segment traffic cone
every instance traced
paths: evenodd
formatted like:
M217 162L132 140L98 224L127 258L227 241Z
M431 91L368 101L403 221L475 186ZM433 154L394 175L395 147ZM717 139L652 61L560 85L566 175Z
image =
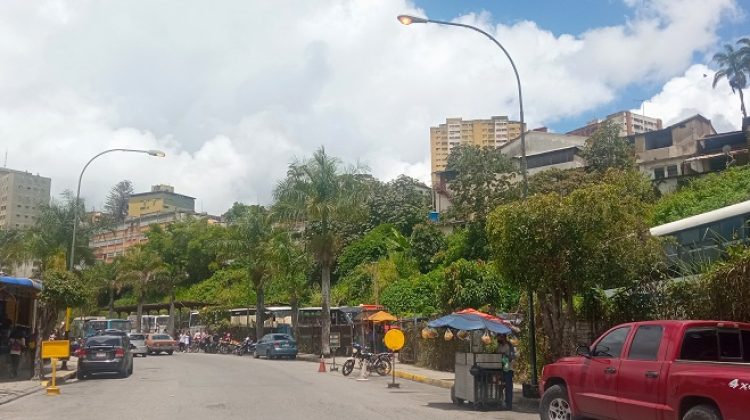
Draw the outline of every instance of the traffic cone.
M325 362L322 354L321 356L318 372L320 373L324 373L328 370L326 370Z

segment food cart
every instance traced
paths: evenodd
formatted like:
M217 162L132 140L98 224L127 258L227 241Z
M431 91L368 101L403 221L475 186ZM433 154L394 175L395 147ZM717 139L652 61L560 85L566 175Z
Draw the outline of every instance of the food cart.
M455 358L455 376L454 385L451 390L451 399L455 404L470 403L476 408L480 409L491 406L502 406L504 401L503 364L500 353L480 353L481 342L488 343L490 333L499 334L512 334L512 330L502 319L473 310L465 310L428 322L428 328L447 328L444 337L454 337L452 330L458 330L457 336L468 341L469 352L457 352Z

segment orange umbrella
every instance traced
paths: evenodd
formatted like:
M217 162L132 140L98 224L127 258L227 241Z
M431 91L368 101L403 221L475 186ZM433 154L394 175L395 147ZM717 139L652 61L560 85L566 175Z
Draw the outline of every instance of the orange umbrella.
M377 322L386 322L397 321L397 318L391 314L387 312L383 311L380 311L372 315L367 318L368 321Z

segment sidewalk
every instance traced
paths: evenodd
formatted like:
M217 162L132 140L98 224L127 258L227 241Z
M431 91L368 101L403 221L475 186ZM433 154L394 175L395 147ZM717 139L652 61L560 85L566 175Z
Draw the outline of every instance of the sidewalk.
M51 376L51 365L47 364L44 367L45 381L33 380L26 379L18 380L4 379L0 380L0 405L5 404L30 394L44 390L46 385ZM60 370L61 362L58 362L57 377L56 384L61 384L75 376L77 364L74 357L68 363L68 370Z
M451 389L454 383L454 373L434 370L403 363L396 363L395 377L436 386L447 389ZM539 406L539 400L535 399L531 399L523 397L521 384L516 383L514 386L514 409L517 407L525 411L537 411ZM309 354L299 354L297 359L313 362L320 362L320 356ZM336 365L340 368L347 357L336 357ZM332 358L326 358L325 362L329 369L332 362Z

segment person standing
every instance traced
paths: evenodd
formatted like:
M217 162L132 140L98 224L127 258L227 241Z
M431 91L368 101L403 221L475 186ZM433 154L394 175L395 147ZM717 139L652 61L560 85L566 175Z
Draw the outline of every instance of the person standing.
M512 409L513 397L513 380L515 360L515 348L507 339L507 335L498 335L498 352L501 356L503 375L503 379L505 394L505 409L510 410Z
M18 375L18 369L23 351L25 346L25 340L17 329L13 331L9 340L10 353L11 365L11 377L16 378Z

